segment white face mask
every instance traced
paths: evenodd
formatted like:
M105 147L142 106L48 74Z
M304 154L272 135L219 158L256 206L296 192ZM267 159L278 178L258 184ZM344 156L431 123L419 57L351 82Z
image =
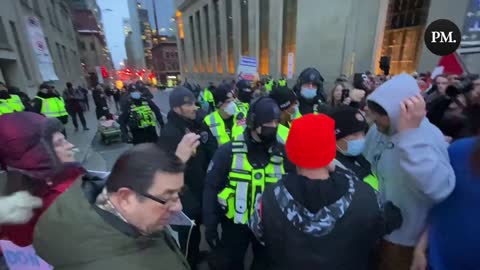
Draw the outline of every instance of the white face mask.
M224 112L230 116L233 116L237 111L237 106L234 102L230 102L223 110Z

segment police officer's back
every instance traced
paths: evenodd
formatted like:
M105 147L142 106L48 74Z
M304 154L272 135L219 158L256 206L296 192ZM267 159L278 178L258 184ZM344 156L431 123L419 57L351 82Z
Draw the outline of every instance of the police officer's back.
M119 123L121 127L124 138L126 137L128 130L131 132L133 144L137 144L149 142L157 142L158 136L156 129L157 120L161 127L165 126L163 120L160 110L152 100L143 97L138 88L130 89L130 96L128 100L126 100L121 109L121 114L119 118Z
M301 72L294 87L294 90L299 98L299 110L302 115L310 113L317 113L325 111L324 105L326 104L326 96L323 89L323 84L324 80L322 76L317 69L309 67L311 68L307 68Z
M20 96L14 94L10 94L5 86L1 81L0 83L0 115L11 113L24 111L25 109L25 105L24 105Z
M268 186L256 206L256 210L250 220L250 225L256 236L265 243L268 261L268 269L342 269L346 270L369 269L369 256L377 241L383 233L388 233L400 226L401 220L399 209L389 204L388 209L393 209L396 219L392 223L386 222L375 193L368 185L358 180L352 172L332 166L335 156L335 122L324 114L308 114L294 121L286 145L286 152L289 160L297 166L296 172L290 173L274 185Z
M222 223L222 230L221 245L224 249L223 258L228 260L227 265L224 269L243 269L243 261L246 250L251 241L253 245L254 257L254 266L261 266L263 257L261 246L253 237L246 224L255 204L255 198L263 192L264 187L276 182L291 168L284 158L283 146L277 142L276 137L280 112L276 102L269 98L263 97L258 100L252 102L247 119L247 128L243 134L237 135L232 141L221 146L215 154L209 167L205 184L203 217L206 228L206 238L211 247L216 248L218 241L217 224ZM217 211L220 205L224 211Z

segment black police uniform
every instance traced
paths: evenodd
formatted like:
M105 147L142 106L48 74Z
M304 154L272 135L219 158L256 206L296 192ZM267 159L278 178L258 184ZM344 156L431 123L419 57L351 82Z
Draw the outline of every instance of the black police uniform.
M323 89L323 85L324 79L318 71L314 68L307 68L301 72L294 87L294 91L295 91L298 97L299 105L299 112L303 115L316 112L323 113L328 109L326 105L327 99ZM317 95L313 99L309 100L305 99L301 94L301 86L306 83L312 83L317 86Z
M184 176L186 189L181 197L184 213L195 221L196 225L192 231L188 248L188 259L191 269L195 269L200 259L199 254L200 232L202 201L205 175L210 161L216 149L216 141L206 125L199 118L199 121L186 119L172 110L167 115L168 122L162 130L158 143L174 153L178 145L186 133L192 132L201 135L200 144L195 153L187 163ZM174 226L173 229L179 233L179 241L183 252L185 253L188 240L189 227Z

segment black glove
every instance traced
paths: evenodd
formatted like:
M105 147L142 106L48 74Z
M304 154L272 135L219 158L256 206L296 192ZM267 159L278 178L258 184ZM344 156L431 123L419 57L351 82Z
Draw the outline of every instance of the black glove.
M383 215L385 222L385 233L388 234L400 228L403 222L403 218L401 213L401 209L394 205L391 201L387 201L384 205L383 210Z
M208 244L212 250L216 248L219 244L219 237L217 227L217 225L206 225L205 236Z

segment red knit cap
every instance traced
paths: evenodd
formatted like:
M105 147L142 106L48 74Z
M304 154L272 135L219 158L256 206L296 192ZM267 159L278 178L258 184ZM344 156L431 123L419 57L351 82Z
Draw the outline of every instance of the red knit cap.
M303 168L313 169L326 167L328 165L335 159L336 153L335 123L333 119L323 114L307 114L293 121L286 143L286 151L288 159L297 166Z

